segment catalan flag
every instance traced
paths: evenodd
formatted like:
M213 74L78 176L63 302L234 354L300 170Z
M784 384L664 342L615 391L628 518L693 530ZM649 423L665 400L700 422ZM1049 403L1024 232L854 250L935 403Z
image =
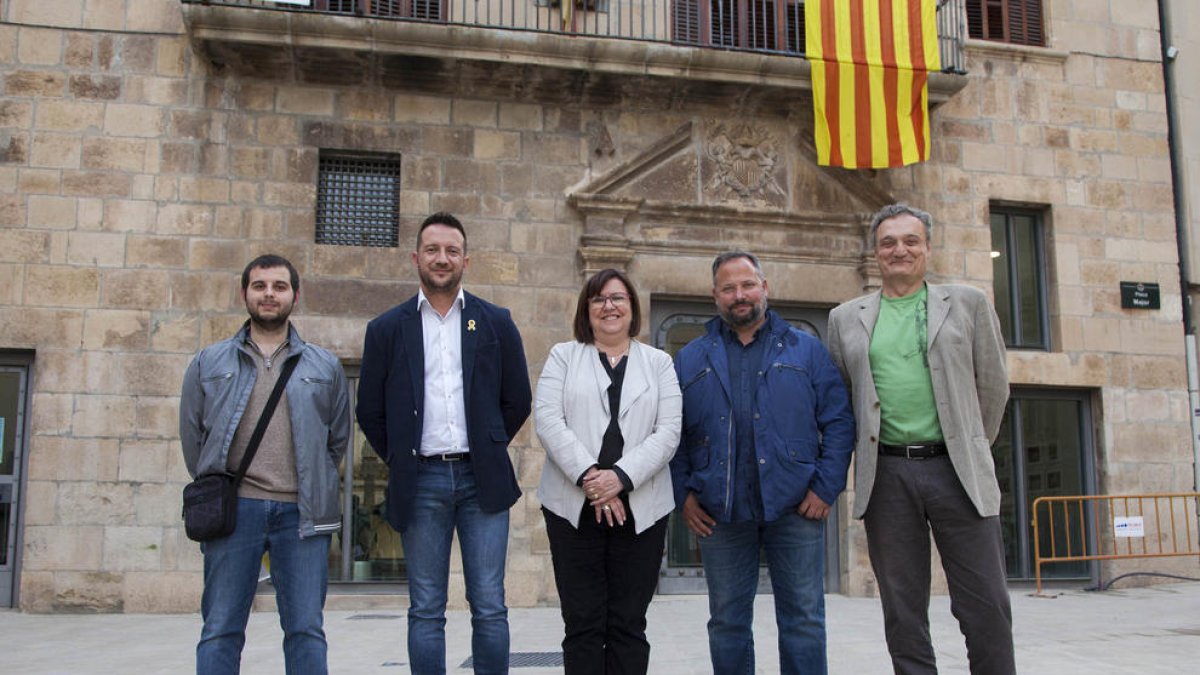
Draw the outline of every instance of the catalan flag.
M927 73L941 69L937 36L935 0L806 0L805 7L807 57L811 60L816 144L819 164L849 168L892 168L927 160L930 148Z

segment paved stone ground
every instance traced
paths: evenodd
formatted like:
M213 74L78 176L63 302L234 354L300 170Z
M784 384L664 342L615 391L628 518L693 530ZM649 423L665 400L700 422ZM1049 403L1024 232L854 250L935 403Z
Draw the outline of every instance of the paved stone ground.
M1200 661L1200 583L1177 583L1150 587L1112 590L1101 593L1062 589L1055 598L1031 597L1031 590L1013 589L1013 599L1019 671L1023 674L1069 675L1124 674L1150 675L1197 672ZM193 670L193 650L200 623L198 615L33 615L6 610L0 613L0 673L90 673L184 673ZM331 673L408 673L402 608L326 612ZM705 628L707 605L704 596L659 596L652 604L648 618L652 648L651 675L710 673ZM890 673L877 600L827 595L830 672L835 675ZM513 609L510 616L513 652L557 656L562 627L557 608ZM280 633L274 613L258 611L252 615L242 669L247 675L283 673ZM968 673L965 651L946 597L938 596L931 602L931 625L941 673ZM771 596L760 596L756 604L755 621L759 673L778 672ZM453 610L448 621L448 661L451 673L471 671L459 667L469 656L469 614ZM562 672L558 667L513 668L514 675L537 675Z

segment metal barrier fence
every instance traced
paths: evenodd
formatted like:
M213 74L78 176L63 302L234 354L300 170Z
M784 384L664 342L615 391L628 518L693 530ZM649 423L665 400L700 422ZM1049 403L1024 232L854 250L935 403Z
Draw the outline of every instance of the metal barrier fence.
M804 0L180 0L184 3L241 7L459 25L580 36L672 43L717 49L747 51L804 57L805 45ZM937 23L943 72L965 73L964 43L967 32L965 0L937 0Z
M1064 496L1040 497L1034 500L1032 523L1035 554L1037 593L1042 594L1042 566L1050 563L1192 556L1200 557L1200 492L1099 496Z

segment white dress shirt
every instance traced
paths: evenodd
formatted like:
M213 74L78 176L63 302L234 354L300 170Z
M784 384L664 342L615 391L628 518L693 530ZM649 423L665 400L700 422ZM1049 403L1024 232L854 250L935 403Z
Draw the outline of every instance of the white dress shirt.
M463 379L461 329L461 315L465 297L460 286L458 295L444 318L432 307L422 290L418 288L418 309L421 315L424 353L424 421L419 452L424 456L469 452L466 424Z

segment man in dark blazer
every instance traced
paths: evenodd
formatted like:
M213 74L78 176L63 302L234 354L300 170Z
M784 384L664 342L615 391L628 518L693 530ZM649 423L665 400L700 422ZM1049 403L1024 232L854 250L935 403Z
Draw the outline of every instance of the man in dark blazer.
M998 515L1001 497L990 447L999 433L1009 393L1004 343L998 319L985 294L972 286L931 284L925 281L933 219L927 212L896 203L874 215L869 236L882 277L882 290L844 303L831 311L828 329L829 351L850 387L857 425L854 517L864 519L870 559L877 579L894 673L906 675L937 675L928 624L931 571L930 531L937 545L949 586L952 609L965 636L972 675L1013 675L1015 664L1005 558Z
M421 282L417 296L377 317L366 328L356 414L366 438L389 468L386 510L389 523L401 534L409 579L408 652L412 673L445 673L445 617L452 536L458 532L468 599L472 615L472 651L475 673L504 673L508 671L509 633L504 591L509 509L521 495L506 447L531 413L531 390L521 337L508 311L461 290L462 275L469 263L464 227L453 215L438 212L422 222L412 259Z

